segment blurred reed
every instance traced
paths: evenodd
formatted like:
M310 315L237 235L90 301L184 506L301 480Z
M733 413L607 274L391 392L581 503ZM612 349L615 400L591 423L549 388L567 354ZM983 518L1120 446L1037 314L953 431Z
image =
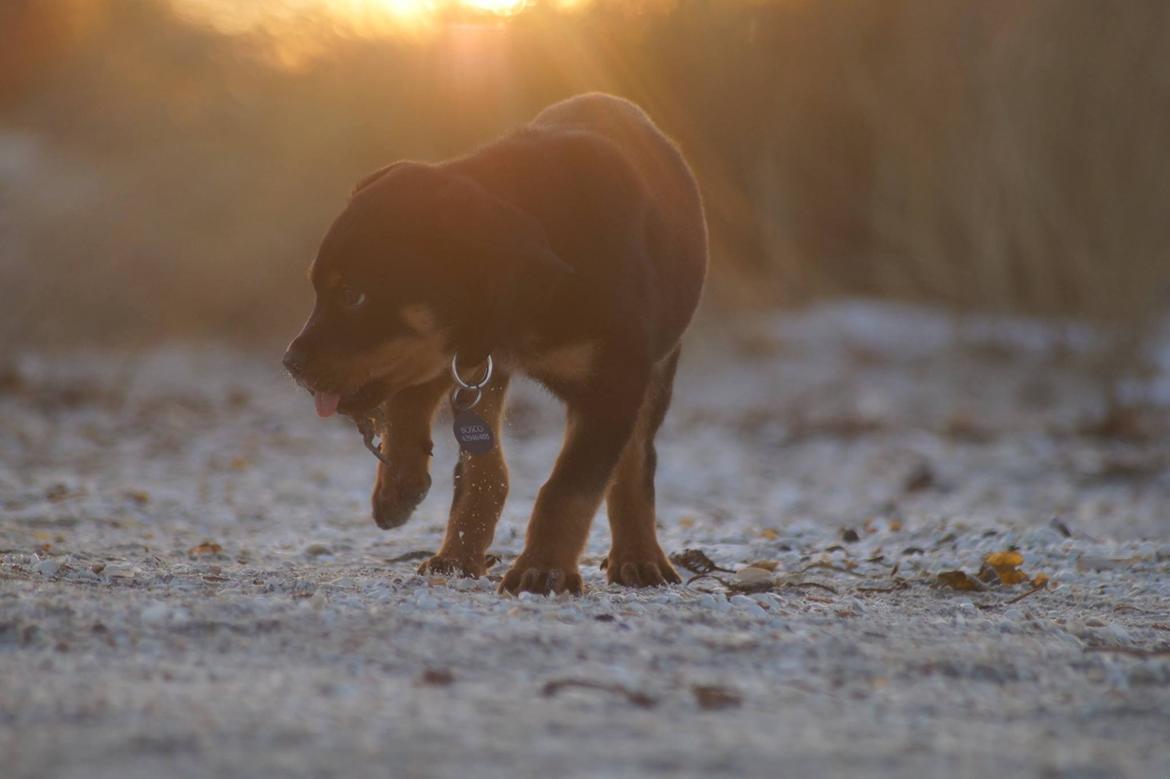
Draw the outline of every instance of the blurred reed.
M641 102L683 146L702 179L711 222L714 269L709 305L716 311L803 302L834 294L863 294L940 303L949 307L1078 317L1138 332L1161 310L1170 277L1170 57L1170 5L1158 0L1106 4L1092 0L838 0L594 2L567 9L541 2L505 20L449 10L433 29L361 35L324 15L308 15L291 26L226 33L159 0L13 0L0 8L0 108L0 345L188 337L266 338L291 334L310 298L303 274L321 234L360 174L396 157L435 159L467 150L568 94L599 88Z

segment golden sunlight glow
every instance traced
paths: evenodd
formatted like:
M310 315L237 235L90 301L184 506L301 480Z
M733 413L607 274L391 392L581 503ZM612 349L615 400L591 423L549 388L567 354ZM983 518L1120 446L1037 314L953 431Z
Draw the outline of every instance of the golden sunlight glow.
M535 0L246 0L160 0L170 4L178 15L192 22L210 27L223 34L255 36L256 40L252 50L256 56L282 69L300 70L328 51L330 38L430 37L454 25L462 29L461 39L470 35L468 22L482 21L491 26L535 6ZM576 11L588 6L592 0L551 0L550 6L562 11Z
M376 36L397 32L416 32L435 26L441 13L460 10L502 17L518 14L530 4L530 0L250 0L244 3L237 0L170 0L171 5L184 17L207 24L224 33L233 34L260 32L279 35L309 20L326 20L337 31L366 36ZM563 8L575 7L584 4L584 0L561 0L556 6Z

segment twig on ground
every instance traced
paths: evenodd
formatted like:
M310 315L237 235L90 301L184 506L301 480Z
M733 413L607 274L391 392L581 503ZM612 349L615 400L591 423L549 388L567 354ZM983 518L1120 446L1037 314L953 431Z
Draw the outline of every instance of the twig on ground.
M625 697L629 703L642 708L653 708L658 704L656 699L644 693L632 690L622 685L614 683L610 684L588 680L567 678L551 680L545 683L541 693L546 697L552 697L562 690L568 688L575 688L594 689L619 695Z
M385 563L392 564L430 558L434 555L434 552L425 550L419 550L405 553L392 558L386 558Z
M887 593L910 588L909 582L901 579L897 579L892 587L859 587L855 588L855 592L868 593Z
M1104 645L1090 645L1084 647L1084 652L1116 653L1145 658L1163 656L1170 656L1170 646L1151 649Z
M782 586L785 588L799 588L812 587L825 590L835 595L839 594L836 589L828 585L822 583L809 581L810 582L784 582Z
M1036 586L1029 590L1003 602L1006 604L1013 604L1023 600L1033 594L1047 588L1047 582Z
M694 573L702 575L717 571L728 573L735 573L734 571L717 565L701 550L690 548L670 556L670 561L679 566Z
M804 573L814 568L825 569L843 573L862 578L870 578L863 574L838 566L825 562L817 562L808 565L799 572Z

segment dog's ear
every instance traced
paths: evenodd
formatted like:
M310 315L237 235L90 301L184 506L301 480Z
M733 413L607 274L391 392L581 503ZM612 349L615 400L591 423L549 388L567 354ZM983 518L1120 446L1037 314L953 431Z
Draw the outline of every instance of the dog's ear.
M555 253L541 224L531 215L491 193L476 182L461 177L449 183L436 199L436 208L443 229L456 241L466 246L471 255L481 257L486 264L483 270L489 275L503 278L516 273L553 278L573 274L574 270Z
M532 316L533 308L546 302L550 289L575 275L575 271L558 256L540 222L530 214L492 194L475 182L465 179L455 183L442 195L440 211L445 230L466 248L469 258L474 256L477 266L469 275L474 281L472 296L477 301L468 306L478 320L470 322L466 332L467 350L479 356L485 355Z
M355 184L350 193L350 199L385 175L392 169L402 164L405 161L396 161L380 168L368 174L362 178Z
M574 274L573 268L566 264L554 250L542 225L531 215L508 203L492 197L494 202L488 212L479 216L484 221L477 232L486 238L486 247L497 253L501 263L500 271L505 273L532 274L537 278L554 279Z

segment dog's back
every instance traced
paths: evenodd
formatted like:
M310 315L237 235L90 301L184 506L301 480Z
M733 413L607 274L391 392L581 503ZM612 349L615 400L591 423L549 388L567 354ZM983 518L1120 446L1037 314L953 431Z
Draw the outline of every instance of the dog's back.
M672 322L664 323L666 330L680 333L688 324L701 292L707 266L708 240L701 196L694 175L674 142L662 132L639 106L625 99L602 93L589 93L576 96L546 108L532 122L533 127L548 130L562 129L573 132L594 133L614 144L637 173L653 204L656 217L647 225L650 259L657 269L659 292L672 299L665 313Z

